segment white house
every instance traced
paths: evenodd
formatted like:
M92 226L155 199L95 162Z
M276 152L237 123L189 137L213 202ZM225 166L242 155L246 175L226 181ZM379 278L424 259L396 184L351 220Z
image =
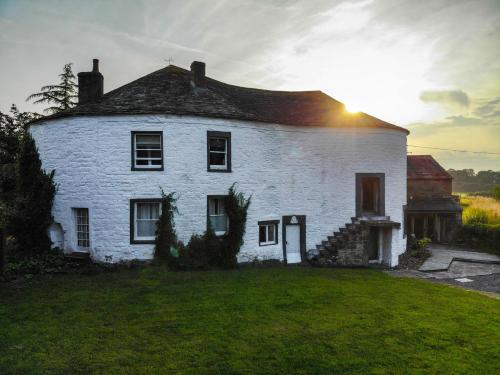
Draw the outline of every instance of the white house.
M190 71L171 65L136 80L103 95L103 78L98 68L98 60L94 60L93 72L79 73L79 105L70 110L43 118L31 124L30 130L37 144L44 168L56 171L55 178L58 188L53 209L55 223L51 229L54 243L68 252L88 252L93 260L111 262L135 259L152 259L155 224L159 214L160 189L178 193L176 227L180 239L186 243L192 234L204 232L210 220L219 235L227 229L227 220L220 199L236 181L238 191L252 197L243 245L237 259L242 262L257 259L280 259L291 263L305 261L307 256L315 256L321 263L362 264L379 261L394 267L406 247L401 226L406 198L406 146L407 130L362 113L352 114L345 111L344 105L319 91L293 92L261 90L230 85L205 77L205 63L193 62Z

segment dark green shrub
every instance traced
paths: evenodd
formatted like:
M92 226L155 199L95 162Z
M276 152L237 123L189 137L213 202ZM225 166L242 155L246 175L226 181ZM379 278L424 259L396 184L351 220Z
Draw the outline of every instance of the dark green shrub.
M500 254L500 224L465 224L459 228L456 238L457 242L470 246L492 251Z
M53 220L51 211L56 190L56 186L53 181L54 171L47 174L41 167L41 163L35 143L30 134L26 132L21 141L21 146L16 168L16 185L14 203L7 208L6 220L7 224L7 232L16 239L16 251L23 253L27 256L44 253L50 250L51 242L47 231Z
M178 239L175 231L174 216L178 213L173 193L166 195L162 192L162 211L158 224L155 243L155 259L158 264L166 264L171 270L199 270L217 268L229 269L237 266L237 255L243 242L248 209L250 202L250 198L246 199L242 193L237 193L233 184L229 190L228 195L224 201L225 209L229 219L229 226L227 234L221 237L216 236L212 228L208 228L202 235L193 235L187 245L182 244Z
M161 214L158 221L155 241L154 258L156 263L165 264L172 269L179 269L179 248L181 244L178 241L175 229L174 215L178 212L176 205L176 198L174 197L174 193L166 194L161 190L162 197L161 200Z
M247 199L245 198L244 194L235 190L235 183L230 188L227 196L224 201L225 210L229 219L229 226L228 231L225 237L225 246L223 246L221 256L221 266L224 268L235 268L237 265L237 259L236 257L243 243L243 238L245 233L247 216L247 211L251 201L251 197Z

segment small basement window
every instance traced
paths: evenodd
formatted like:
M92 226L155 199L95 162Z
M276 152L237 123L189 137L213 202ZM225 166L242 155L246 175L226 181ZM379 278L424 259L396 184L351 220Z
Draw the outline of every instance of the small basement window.
M74 217L75 221L76 239L78 249L88 249L90 246L89 216L89 212L88 208L73 208Z
M163 155L162 132L132 132L132 170L163 170Z
M157 224L161 211L161 201L157 199L147 200L148 199L140 200L131 200L131 206L132 210L131 215L132 229L131 227L132 243L154 243L156 235Z
M207 131L207 163L208 171L219 172L231 172L231 132L221 132Z
M259 222L259 246L273 245L278 243L278 225L279 221L265 221L263 222Z
M224 197L208 197L208 218L209 224L214 231L217 236L225 235L227 233L229 221L224 207Z

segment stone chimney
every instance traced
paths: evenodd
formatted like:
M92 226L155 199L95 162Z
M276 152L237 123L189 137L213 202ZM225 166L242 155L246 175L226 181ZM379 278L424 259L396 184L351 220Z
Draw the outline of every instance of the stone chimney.
M205 84L206 79L205 74L205 62L193 61L190 66L192 78L191 83L194 87L203 87Z
M99 71L99 59L93 59L93 68L91 72L82 72L78 73L78 94L79 104L91 103L98 101L102 97L103 93L103 75Z

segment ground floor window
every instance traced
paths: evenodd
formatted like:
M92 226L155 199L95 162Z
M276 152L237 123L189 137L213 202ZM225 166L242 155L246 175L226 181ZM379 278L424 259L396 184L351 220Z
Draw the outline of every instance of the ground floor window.
M279 221L264 221L258 223L259 227L259 245L262 246L277 244L278 242L278 225Z
M147 200L147 199L131 200L131 225L132 223L131 232L132 242L139 243L153 243L155 239L158 219L161 213L161 201L158 199Z
M77 247L81 249L88 249L90 246L90 242L89 219L89 213L88 208L73 208L74 217L75 221L76 237Z
M208 196L208 222L210 226L218 236L223 235L227 233L229 221L224 207L224 196Z

